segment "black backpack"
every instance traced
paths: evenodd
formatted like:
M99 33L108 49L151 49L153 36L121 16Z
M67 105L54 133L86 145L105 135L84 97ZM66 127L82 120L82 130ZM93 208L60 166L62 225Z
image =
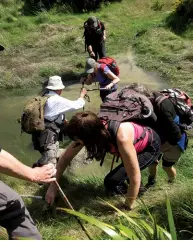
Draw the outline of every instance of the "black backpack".
M180 120L180 126L185 129L189 128L188 126L192 124L193 120L193 108L192 106L190 97L183 91L179 89L175 88L170 88L172 89L165 89L161 91L157 92L160 94L155 100L156 107L160 108L159 107L160 105L164 99L170 99L173 104L175 108L176 114L179 116Z
M84 27L84 31L83 36L85 39L85 53L87 49L86 36L89 35L89 31L90 33L88 23L87 21L89 20L85 21L83 27ZM99 19L97 19L98 25L99 26L95 29L95 33L98 35L101 35L102 38L102 33L103 35L102 30L102 25Z

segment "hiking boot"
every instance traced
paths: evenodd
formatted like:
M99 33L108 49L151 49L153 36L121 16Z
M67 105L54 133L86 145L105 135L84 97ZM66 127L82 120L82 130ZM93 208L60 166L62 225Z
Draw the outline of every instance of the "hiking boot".
M148 179L148 183L144 186L147 188L149 188L155 185L156 184L156 180L155 177L153 177L149 176Z
M138 197L141 197L143 194L144 196L144 194L147 190L147 188L142 184L141 183L139 190Z
M168 183L171 184L173 184L175 182L175 178L171 178L173 179L168 179Z
M112 196L118 195L122 195L127 193L128 186L124 183L120 184L122 185L117 185L110 188L106 187L106 190L109 195L114 195Z

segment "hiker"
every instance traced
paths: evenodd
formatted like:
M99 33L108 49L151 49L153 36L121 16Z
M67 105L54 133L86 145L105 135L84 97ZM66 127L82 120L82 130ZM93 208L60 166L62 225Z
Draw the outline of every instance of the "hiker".
M85 71L87 75L86 77L82 77L80 80L81 83L85 83L86 85L90 85L95 82L99 82L100 90L100 96L102 101L104 101L107 95L117 90L118 87L117 84L120 80L119 76L118 78L119 72L119 70L114 59L110 58L113 62L112 62L112 66L114 63L115 67L115 71L114 72L113 67L111 69L110 66L111 64L106 64L102 63L103 58L102 60L101 58L101 62L97 62L93 59L89 57L86 63ZM106 57L105 60L108 60L109 58L110 57Z
M144 169L156 161L160 153L160 139L154 130L145 127L134 122L112 123L111 132L109 128L111 122L106 122L105 120L101 120L98 116L91 112L87 111L78 113L72 117L67 126L66 131L67 134L73 141L61 156L57 165L57 170L56 179L59 180L68 165L81 149L84 145L87 148L88 158L99 160L103 160L106 152L121 156L123 162L105 177L104 184L107 190L117 193L125 192L128 189L125 202L127 208L132 209L136 198L137 198L141 181L141 175L140 170ZM57 190L55 185L51 183L46 195L46 199L49 204L52 204L55 198ZM129 187L124 183L129 178Z
M85 51L87 50L89 54L90 57L96 60L98 59L98 55L100 59L101 58L106 56L105 44L106 36L106 32L105 27L103 22L102 22L94 16L90 17L88 19L84 24L84 35L83 35L85 39Z
M173 183L176 177L176 170L174 166L178 161L183 153L186 149L188 141L188 138L186 132L183 127L183 123L181 117L177 114L176 110L176 106L172 100L169 96L165 96L159 92L152 92L144 87L143 85L138 84L134 84L130 86L130 87L139 92L146 95L151 101L154 107L154 110L157 117L157 122L155 122L154 128L159 135L161 139L162 144L161 149L162 154L159 159L162 159L162 168L166 173L168 177L168 182ZM148 182L146 186L150 187L156 184L156 177L157 171L158 161L149 167L149 175ZM174 93L172 89L164 90L168 95L167 91L171 91L171 93L177 101L178 97L178 92ZM185 100L186 97L188 101L188 96L183 95L182 98ZM190 124L191 120L187 123ZM191 112L190 117L191 119Z
M45 129L42 131L35 131L32 135L32 140L34 147L34 149L39 151L42 155L40 159L33 166L40 166L44 165L48 163L53 163L55 166L57 162L57 154L59 150L59 135L61 131L65 129L66 121L65 117L65 113L77 110L84 107L85 103L84 97L86 93L86 89L83 88L80 93L80 95L78 99L74 101L61 97L62 91L65 87L63 84L60 76L53 76L49 78L49 79L44 96L47 97L47 100L44 107L44 119Z
M28 211L25 206L21 197L12 189L4 183L5 182L0 181L0 225L6 229L10 239L18 239L25 238L29 239L38 240L42 239L40 234L35 225ZM42 167L37 167L33 169L25 165L19 161L9 153L4 150L0 148L0 173L4 174L29 181L33 182L42 183L49 183L56 180L52 178L55 174L56 170L52 164L49 164Z

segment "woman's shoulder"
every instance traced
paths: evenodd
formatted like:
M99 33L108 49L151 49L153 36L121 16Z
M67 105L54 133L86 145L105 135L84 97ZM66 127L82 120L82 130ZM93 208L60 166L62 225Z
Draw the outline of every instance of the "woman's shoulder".
M128 135L129 132L133 132L134 126L135 125L131 122L122 122L119 127L118 130L120 132L127 133Z

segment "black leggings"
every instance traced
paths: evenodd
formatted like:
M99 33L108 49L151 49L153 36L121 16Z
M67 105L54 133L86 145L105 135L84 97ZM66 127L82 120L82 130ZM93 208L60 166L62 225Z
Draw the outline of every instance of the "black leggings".
M149 166L156 161L157 161L160 154L160 150L161 142L159 137L156 132L152 130L149 139L147 147L143 150L143 152L137 154L140 170L142 170ZM107 175L104 180L104 184L107 190L117 193L126 193L127 189L127 185L125 183L126 180L128 180L127 174L124 166L122 162L119 166L118 166L108 174Z
M92 46L93 51L95 54L94 60L95 58L96 62L98 58L101 59L101 58L106 56L106 53L105 42L102 43L97 46Z

